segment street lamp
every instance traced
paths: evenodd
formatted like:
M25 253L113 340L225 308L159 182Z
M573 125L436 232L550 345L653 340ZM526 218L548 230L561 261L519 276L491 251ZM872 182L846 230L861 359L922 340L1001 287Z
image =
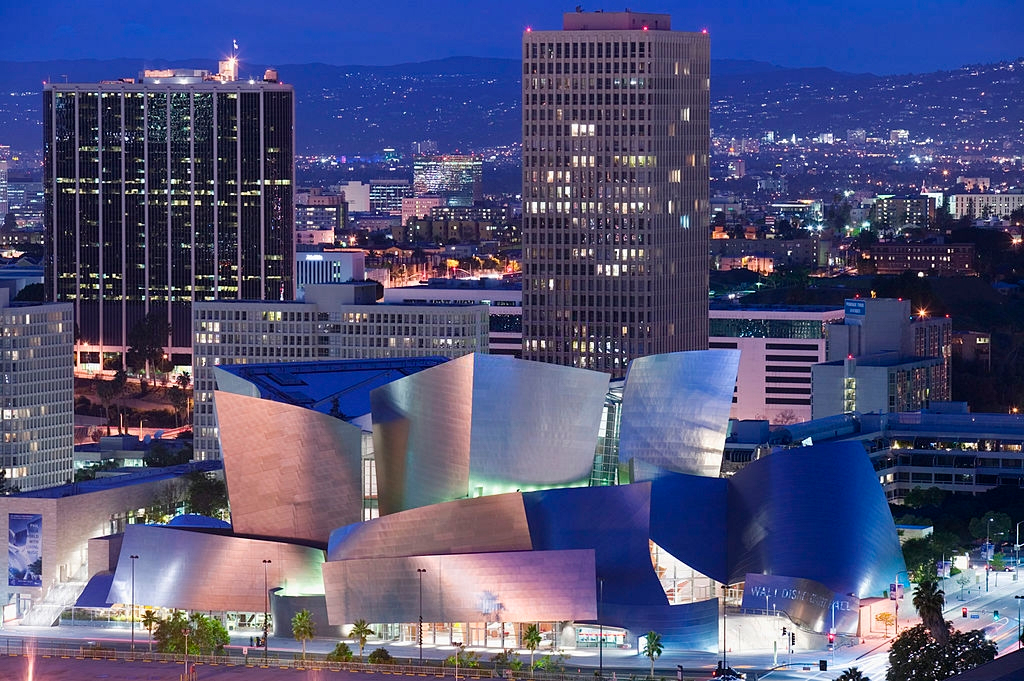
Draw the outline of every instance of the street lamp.
M994 517L989 517L986 526L986 531L985 558L986 584L986 592L990 591L989 590L990 556L991 549L990 548L990 531L991 525L994 520Z
M1020 525L1024 523L1024 521L1021 521L1016 524L1015 559L1014 574L1013 580L1018 581L1019 563L1019 551L1020 547L1019 532Z
M134 653L134 639L135 617L135 561L140 557L134 554L129 556L131 563L131 609L130 613L131 633L131 652Z
M899 579L899 574L907 574L909 580L909 572L906 570L901 570L896 573L893 596L895 607L895 634L898 638L898 628L899 586L900 586Z
M269 606L268 568L272 561L268 559L263 559L262 562L264 566L265 578L265 587L264 591L265 597L265 606L263 628L263 636L264 652L263 657L265 662L267 660L268 648L268 628Z
M419 650L419 660L421 667L423 662L422 647L422 628L423 624L422 605L422 580L423 574L427 572L427 570L423 568L417 568L419 583L419 619L417 633L417 639Z
M1024 596L1020 595L1016 595L1013 597L1017 600L1018 614L1018 650L1021 651L1021 638L1022 634L1021 627L1021 609L1020 600L1024 598Z

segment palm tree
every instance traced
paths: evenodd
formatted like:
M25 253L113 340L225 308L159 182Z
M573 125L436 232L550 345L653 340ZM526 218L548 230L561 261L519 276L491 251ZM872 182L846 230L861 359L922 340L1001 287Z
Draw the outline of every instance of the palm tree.
M364 619L360 619L354 622L350 632L349 637L357 641L359 646L360 661L363 662L363 650L369 637L375 634Z
M855 667L853 667L848 669L834 681L870 681L869 677L865 676L862 672Z
M541 642L541 636L537 624L530 624L523 634L523 643L530 652L530 660L531 678L533 674L534 654Z
M921 617L925 627L930 630L932 637L941 645L948 643L949 631L943 616L944 600L944 593L935 581L927 580L919 583L914 593L913 604Z
M156 615L152 609L146 609L140 620L142 624L149 632L149 652L152 652L153 634L153 629L160 623L161 619Z
M301 642L304 661L306 657L306 641L315 637L315 624L312 619L310 612L306 609L302 609L294 615L291 621L293 636L296 640Z
M650 659L650 677L653 681L654 677L654 662L656 658L660 657L664 649L661 640L661 634L650 630L645 636L645 645L642 653Z

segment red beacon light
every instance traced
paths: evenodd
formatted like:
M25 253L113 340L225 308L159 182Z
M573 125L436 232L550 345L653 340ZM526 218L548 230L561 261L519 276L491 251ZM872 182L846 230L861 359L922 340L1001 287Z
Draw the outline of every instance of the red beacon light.
M532 27L528 26L527 26L525 30L528 33L532 32Z
M648 31L648 27L649 26L645 25L641 27L643 31Z
M703 28L701 32L703 34L708 34L708 30L707 28Z

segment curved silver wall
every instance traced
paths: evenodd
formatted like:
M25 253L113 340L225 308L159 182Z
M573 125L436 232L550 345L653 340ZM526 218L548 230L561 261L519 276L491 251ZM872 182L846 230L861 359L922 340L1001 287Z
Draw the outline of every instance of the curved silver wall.
M637 358L630 363L623 391L621 413L620 462L634 462L634 481L657 477L659 470L713 477L719 477L732 399L739 363L739 350L706 350L654 355Z
M456 359L378 388L371 393L379 507L381 515L468 497L515 491L584 484L589 480L608 377L603 373L497 356L475 354Z
M363 498L361 482L361 430L339 419L304 408L217 390L215 402L226 481L229 494L233 530L239 533L325 543L334 527L361 520Z
M109 603L130 603L132 598L132 555L139 556L134 562L135 603L162 607L195 610L262 612L265 606L264 574L263 559L272 561L266 568L269 588L281 587L284 594L323 594L321 568L324 558L323 551L304 546L159 526L129 525L125 533L108 599Z
M803 578L816 581L837 593L860 597L879 596L905 567L898 537L887 502L869 458L860 442L844 442L778 451L749 464L729 480L728 496L730 584L742 581L747 573Z

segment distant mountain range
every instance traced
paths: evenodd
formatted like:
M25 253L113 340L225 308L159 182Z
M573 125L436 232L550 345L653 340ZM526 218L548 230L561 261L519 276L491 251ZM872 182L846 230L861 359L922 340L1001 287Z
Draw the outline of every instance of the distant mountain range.
M891 128L907 128L914 137L947 140L1003 139L1009 145L1021 145L1024 116L1024 61L964 67L954 71L897 76L845 73L823 68L789 69L758 61L725 59L712 61L712 125L716 134L759 138L768 130L801 136L832 132L841 138L849 128L864 128L870 133L886 135ZM436 139L442 151L475 149L517 142L520 137L520 61L507 59L459 57L441 60L386 66L338 66L322 64L275 65L283 81L294 84L297 94L297 145L300 153L335 154L371 153L390 146L404 151L413 140ZM189 67L216 70L215 60L148 61L137 59L28 62L0 62L0 143L20 148L41 147L40 92L43 81L93 82L137 75L143 68ZM242 64L239 75L261 77L266 65Z

